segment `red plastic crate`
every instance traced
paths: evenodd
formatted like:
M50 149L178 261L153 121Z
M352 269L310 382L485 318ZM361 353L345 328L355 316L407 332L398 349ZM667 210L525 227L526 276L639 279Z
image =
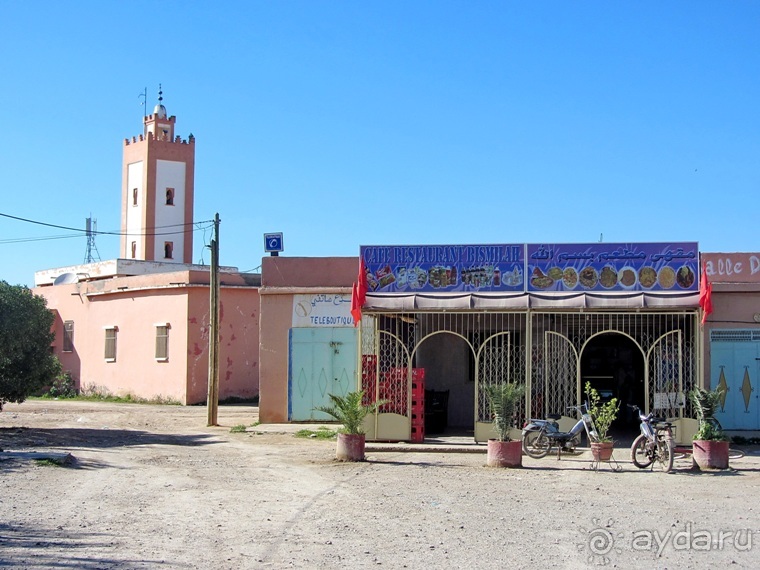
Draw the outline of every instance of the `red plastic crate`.
M424 424L419 426L412 425L411 430L411 441L416 443L420 443L424 441Z

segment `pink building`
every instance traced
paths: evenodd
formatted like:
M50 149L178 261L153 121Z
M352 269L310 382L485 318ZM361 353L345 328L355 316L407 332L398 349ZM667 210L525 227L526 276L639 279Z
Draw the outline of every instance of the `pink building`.
M209 331L209 271L199 266L164 268L163 273L127 274L139 267L155 269L157 264L124 260L112 261L63 269L100 270L98 277L36 287L33 292L46 298L49 307L56 312L54 350L65 370L69 372L82 390L96 390L116 395L130 394L144 399L165 398L188 404L205 402L207 394ZM232 272L222 272L220 276L220 400L235 397L249 399L258 395L259 296L258 277ZM74 275L74 271L64 271L62 275Z

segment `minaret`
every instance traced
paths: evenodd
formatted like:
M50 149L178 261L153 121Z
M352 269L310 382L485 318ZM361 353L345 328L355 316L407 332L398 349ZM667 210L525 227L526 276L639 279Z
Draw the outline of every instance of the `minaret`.
M175 116L167 117L160 85L158 101L152 114L144 117L144 134L124 140L122 185L121 258L180 263L192 263L195 139L191 134L186 141L175 135Z

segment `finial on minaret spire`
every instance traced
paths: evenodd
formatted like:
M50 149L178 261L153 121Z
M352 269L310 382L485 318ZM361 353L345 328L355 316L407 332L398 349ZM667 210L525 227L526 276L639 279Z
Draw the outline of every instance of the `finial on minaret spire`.
M159 118L164 119L168 116L167 115L166 109L162 103L163 99L162 85L159 83L158 103L155 107L154 112Z

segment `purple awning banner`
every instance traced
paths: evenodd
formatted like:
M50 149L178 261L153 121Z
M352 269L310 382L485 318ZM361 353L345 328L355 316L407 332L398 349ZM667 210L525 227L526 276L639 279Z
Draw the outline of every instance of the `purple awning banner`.
M361 246L360 253L367 270L368 292L494 292L525 291L525 273L524 244L491 244L486 245L433 245L411 246Z
M680 293L699 290L699 261L698 244L694 242L677 242L673 243L604 243L582 244L528 244L526 252L526 284L528 292L553 291L592 291L596 292L649 291Z

